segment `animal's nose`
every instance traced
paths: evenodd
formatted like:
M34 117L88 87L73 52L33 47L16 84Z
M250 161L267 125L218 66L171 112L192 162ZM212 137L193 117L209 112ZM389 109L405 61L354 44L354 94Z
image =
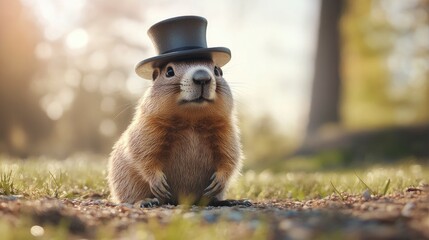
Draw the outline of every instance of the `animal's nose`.
M209 73L205 70L200 69L195 72L192 77L195 84L202 85L207 84L211 81L211 77Z

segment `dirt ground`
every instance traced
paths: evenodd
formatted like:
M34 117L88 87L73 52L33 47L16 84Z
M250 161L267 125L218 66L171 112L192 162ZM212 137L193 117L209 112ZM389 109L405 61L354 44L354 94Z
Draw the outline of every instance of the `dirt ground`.
M189 207L165 205L160 207L142 209L128 204L114 204L95 194L79 200L59 199L51 199L29 200L19 196L0 196L0 218L9 220L13 226L24 217L29 216L35 224L43 226L50 225L56 225L65 220L70 223L67 228L71 234L82 237L91 238L96 235L96 231L104 226L111 226L118 235L138 223L146 223L154 219L162 225L168 225L177 216L184 219L197 219L204 225L216 224L222 221L231 224L240 224L236 231L255 231L262 223L266 225L268 230L266 238L271 239L313 239L317 238L336 239L429 239L429 186L414 188L407 188L402 192L380 197L363 194L359 196L343 194L342 198L334 194L325 198L302 201L297 201L286 199L254 201L252 207Z

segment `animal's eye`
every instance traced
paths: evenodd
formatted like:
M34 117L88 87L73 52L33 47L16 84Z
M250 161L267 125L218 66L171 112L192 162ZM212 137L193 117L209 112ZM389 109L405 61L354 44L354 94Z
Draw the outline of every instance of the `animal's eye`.
M175 75L174 71L172 67L168 67L166 71L166 77L168 77L169 78L174 76Z
M222 76L223 76L223 72L222 72L221 68L220 68L216 66L214 69L214 72L217 77Z

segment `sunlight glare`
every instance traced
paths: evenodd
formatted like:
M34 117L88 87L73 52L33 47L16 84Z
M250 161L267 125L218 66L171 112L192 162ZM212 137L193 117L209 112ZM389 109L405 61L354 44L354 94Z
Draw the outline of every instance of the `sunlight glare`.
M33 9L35 15L38 21L42 27L45 38L49 41L53 41L57 40L70 31L74 27L76 23L81 17L85 7L87 0L76 0L72 1L62 0L40 0L36 1L28 0L21 0L23 4Z
M55 101L50 103L49 103L47 107L46 112L49 118L50 118L53 120L58 120L62 117L63 113L63 108L61 104L59 102Z
M78 49L86 47L86 44L87 46L89 39L89 37L88 32L81 28L79 28L72 31L72 32L67 35L66 42L67 47L73 50L74 49Z
M44 231L43 227L36 225L35 225L31 227L30 231L31 235L33 235L35 237L40 237L44 235Z

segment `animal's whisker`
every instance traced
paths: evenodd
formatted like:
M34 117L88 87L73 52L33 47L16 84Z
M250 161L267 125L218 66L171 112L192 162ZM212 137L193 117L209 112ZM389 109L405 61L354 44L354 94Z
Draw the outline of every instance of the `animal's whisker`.
M118 119L117 118L131 107L135 105L130 103L128 104L126 104L125 107L126 108L124 108L118 113L114 116L114 119Z

